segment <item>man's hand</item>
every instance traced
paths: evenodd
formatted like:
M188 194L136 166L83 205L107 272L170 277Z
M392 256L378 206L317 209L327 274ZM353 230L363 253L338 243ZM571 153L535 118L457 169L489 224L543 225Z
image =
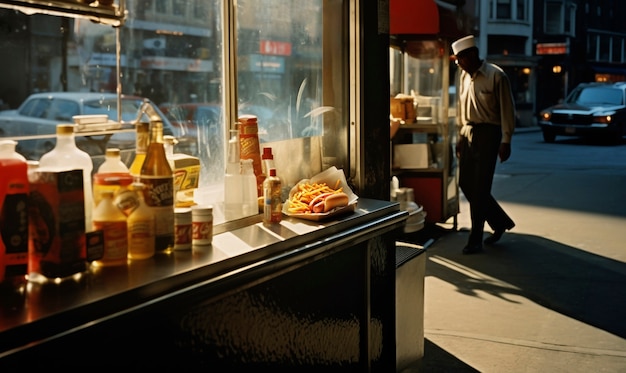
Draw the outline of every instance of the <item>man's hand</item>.
M461 137L460 136L456 143L455 147L456 155L457 158L460 158L463 150L465 140Z
M509 158L511 154L511 148L510 143L501 143L499 149L499 156L501 163L502 163L509 159Z

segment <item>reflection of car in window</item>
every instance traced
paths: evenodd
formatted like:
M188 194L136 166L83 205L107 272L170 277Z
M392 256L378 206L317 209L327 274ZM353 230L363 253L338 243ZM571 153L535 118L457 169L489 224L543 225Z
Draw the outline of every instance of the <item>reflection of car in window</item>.
M542 130L544 142L554 142L557 136L591 136L595 135L602 136L613 141L621 141L626 132L626 82L618 83L581 83L568 95L562 103L544 109L539 115L538 123Z
M63 123L73 123L73 116L80 115L106 114L111 121L118 121L118 114L117 110L118 96L114 93L76 92L50 92L32 94L15 110L8 110L0 112L0 135L6 137L21 137L39 135L36 139L20 139L16 148L25 158L36 160L43 154L53 148L56 140L55 134L57 125ZM144 101L142 97L122 95L121 99L122 107L122 128L128 131L118 131L88 136L81 136L77 133L76 140L78 147L89 153L92 157L103 158L107 147L121 148L124 161L130 161L134 153L135 143L134 123L138 118L140 109ZM184 136L166 117L157 107L153 105L156 112L162 117L164 124L164 134L176 136L179 140L177 148L182 152L192 155L196 152L195 140ZM146 117L141 120L150 120Z

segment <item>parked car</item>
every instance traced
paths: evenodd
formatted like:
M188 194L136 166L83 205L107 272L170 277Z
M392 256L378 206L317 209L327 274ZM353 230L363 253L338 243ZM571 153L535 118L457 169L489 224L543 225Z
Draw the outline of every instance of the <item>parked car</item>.
M77 145L95 158L103 158L106 148L111 147L121 148L124 159L128 163L133 156L135 147L135 141L134 124L139 116L140 110L144 102L144 98L135 96L122 96L121 122L117 120L117 95L113 93L71 92L48 92L31 94L16 110L6 110L0 112L0 137L7 137L18 138L17 150L28 159L37 160L45 153L53 148L56 141L55 133L57 124L64 123L74 123L73 117L77 115L89 115L106 114L111 121L120 122L122 131L114 130L102 130L103 134L85 136L77 132L76 137ZM164 120L164 134L173 135L179 139L178 149L183 149L191 153L196 151L195 140L187 137L181 136L179 131L155 105L151 104L152 109ZM147 115L143 115L142 120L148 120ZM33 139L23 138L35 135Z
M563 102L547 108L540 113L538 123L542 130L544 141L550 143L555 141L556 136L587 136L598 135L614 141L621 141L626 132L626 81L616 83L581 83L567 96Z

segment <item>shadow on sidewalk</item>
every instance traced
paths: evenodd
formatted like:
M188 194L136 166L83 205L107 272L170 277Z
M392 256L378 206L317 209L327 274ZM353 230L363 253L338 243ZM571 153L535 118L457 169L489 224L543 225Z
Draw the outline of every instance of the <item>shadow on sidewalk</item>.
M459 373L474 373L479 371L473 368L438 346L434 343L427 339L424 339L424 358L419 371L431 373L448 373L452 372Z
M463 255L460 251L467 239L467 232L450 231L430 245L427 252L429 257L426 266L426 276L434 276L453 285L458 292L471 296L486 293L507 300L509 295L519 295L554 311L587 324L604 330L622 338L626 338L626 324L624 320L624 311L626 307L626 292L624 288L626 281L626 264L540 237L525 234L507 233L499 243L486 247L483 253L472 255ZM429 258L434 256L463 266L511 285L506 286L479 278L469 276L464 272L437 263Z

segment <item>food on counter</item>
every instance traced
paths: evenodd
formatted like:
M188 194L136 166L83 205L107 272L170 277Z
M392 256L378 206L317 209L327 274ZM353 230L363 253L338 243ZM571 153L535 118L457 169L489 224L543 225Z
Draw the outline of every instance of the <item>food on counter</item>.
M343 192L340 180L337 180L333 188L324 183L311 183L307 182L301 183L296 186L296 191L292 195L288 201L288 211L291 213L322 213L327 212L337 207L347 206L349 201L348 195Z

